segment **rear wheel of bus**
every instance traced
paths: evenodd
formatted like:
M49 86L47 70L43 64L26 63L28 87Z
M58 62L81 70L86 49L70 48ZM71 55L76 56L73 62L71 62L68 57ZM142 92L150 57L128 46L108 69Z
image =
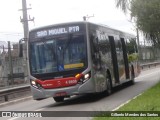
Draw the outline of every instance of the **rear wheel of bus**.
M107 86L106 90L106 94L109 95L112 93L112 86L110 74L107 72L106 81L106 88Z
M135 82L135 77L134 68L135 67L131 66L131 74L130 72L131 76L131 81L130 82L132 86Z

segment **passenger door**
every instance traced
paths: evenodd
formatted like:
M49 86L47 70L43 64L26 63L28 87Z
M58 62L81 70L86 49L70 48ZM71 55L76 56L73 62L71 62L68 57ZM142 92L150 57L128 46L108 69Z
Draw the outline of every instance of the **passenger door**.
M109 39L111 47L112 58L113 66L114 69L113 69L115 81L115 83L120 83L120 81L122 81L126 80L126 71L125 67L126 69L125 65L126 67L124 57L123 51L124 53L122 45L121 40L115 40L113 36L109 36Z

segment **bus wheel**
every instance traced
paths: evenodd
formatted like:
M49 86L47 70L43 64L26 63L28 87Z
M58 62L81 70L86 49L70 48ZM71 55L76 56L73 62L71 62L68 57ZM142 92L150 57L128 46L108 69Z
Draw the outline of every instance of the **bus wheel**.
M109 76L110 75L107 75L106 86L107 87L106 90L106 94L109 95L112 93L112 85L111 80Z
M134 69L132 65L131 72L131 79L130 83L133 84L135 83L135 78Z
M63 102L64 101L64 97L63 96L61 97L53 97L56 102Z

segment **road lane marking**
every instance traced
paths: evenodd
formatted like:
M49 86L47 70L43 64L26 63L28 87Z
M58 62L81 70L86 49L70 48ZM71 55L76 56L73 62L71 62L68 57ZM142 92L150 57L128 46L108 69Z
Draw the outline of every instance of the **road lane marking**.
M145 92L143 92L134 97L129 100L128 100L120 105L111 111L115 111L119 109L123 106L127 104L132 100L135 99L139 96L143 94ZM142 76L140 76L134 79L138 80L136 79L141 79L145 77L149 76L153 74L159 73L159 71L157 72L157 71L150 73L149 73Z
M36 111L41 111L45 109L46 108L40 108L42 109L33 110Z
M145 92L143 92L134 97L128 100L120 105L111 111L115 111L119 109L130 102L130 101L135 99L143 94Z
M21 117L15 117L11 118L6 120L14 120L19 118Z

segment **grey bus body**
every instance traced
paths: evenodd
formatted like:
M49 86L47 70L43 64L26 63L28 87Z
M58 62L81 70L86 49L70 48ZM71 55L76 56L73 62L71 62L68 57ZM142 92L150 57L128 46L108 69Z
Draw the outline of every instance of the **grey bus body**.
M32 30L29 34L28 50L29 62L29 69L31 88L34 100L38 100L50 97L52 97L58 102L63 101L65 97L82 94L93 93L97 93L106 91L110 94L112 88L116 86L130 81L134 83L134 77L138 76L140 72L138 63L138 59L129 59L129 55L133 56L137 54L136 44L131 44L130 41L136 41L136 36L117 30L111 28L107 26L94 24L87 22L75 22L73 23L69 23L53 25L48 26Z

